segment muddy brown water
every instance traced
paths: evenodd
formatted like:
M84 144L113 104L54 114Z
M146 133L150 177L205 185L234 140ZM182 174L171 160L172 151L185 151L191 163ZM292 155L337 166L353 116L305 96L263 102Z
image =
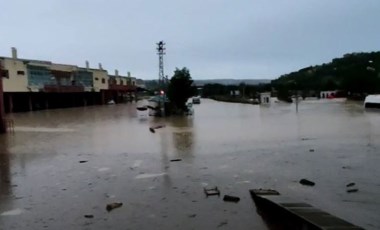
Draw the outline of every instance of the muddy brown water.
M195 114L191 117L154 118L136 109L136 104L124 104L20 113L8 115L15 123L15 134L0 135L0 229L267 229L247 190L255 188L270 188L326 211L366 229L380 229L380 111L364 111L361 105L357 103L335 100L302 101L297 115L294 105L277 103L267 106L235 104L203 100L200 105L194 105ZM222 197L206 197L203 191L204 186L218 186L221 193L240 197L240 203L223 202ZM316 182L314 187L301 186L298 182L302 177ZM109 212L105 208L107 203L122 202L122 206ZM347 193L346 184L354 182L358 192ZM166 126L151 134L149 127L162 124ZM171 159L183 159L172 163ZM86 219L84 215L94 216Z

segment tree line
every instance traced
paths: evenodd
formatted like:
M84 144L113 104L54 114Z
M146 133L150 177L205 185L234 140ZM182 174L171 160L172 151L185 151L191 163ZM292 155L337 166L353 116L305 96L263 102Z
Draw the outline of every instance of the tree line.
M296 93L303 97L310 96L319 96L319 91L324 91L337 90L341 96L345 96L358 99L362 99L368 94L380 93L380 52L372 52L366 53L362 52L360 53L353 53L347 54L340 58L334 58L331 62L320 65L310 66L291 73L285 74L274 80L270 84L250 85L241 84L237 85L206 84L203 88L203 97L210 97L220 95L230 95L231 91L239 90L240 96L252 98L257 97L258 93L266 91L272 91L278 97L284 100L291 101L290 96Z
M366 94L380 93L380 52L375 52L365 53L353 53L347 54L340 58L334 58L331 62L320 65L312 66L298 70L298 71L283 75L271 82L272 86L278 90L280 94L290 90L297 90L306 93L312 91L338 90L350 97L354 97L363 98Z

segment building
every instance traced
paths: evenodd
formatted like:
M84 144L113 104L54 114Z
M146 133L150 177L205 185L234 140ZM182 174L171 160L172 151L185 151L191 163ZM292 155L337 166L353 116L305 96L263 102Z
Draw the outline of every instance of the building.
M84 67L73 65L55 63L48 61L28 59L22 59L18 57L16 48L12 48L12 57L0 57L0 64L3 70L2 75L4 107L6 112L23 111L29 111L43 109L104 104L109 100L113 100L117 103L125 101L128 98L133 98L136 91L136 78L132 77L130 73L126 76L120 76L116 70L114 75L109 75L107 71L99 63L99 68L91 68L87 60Z
M269 105L271 101L271 93L269 92L262 92L264 93L260 93L260 103L262 104Z
M335 90L333 91L321 91L320 94L320 98L322 99L326 99L324 98L328 99L335 98L338 92L339 91Z

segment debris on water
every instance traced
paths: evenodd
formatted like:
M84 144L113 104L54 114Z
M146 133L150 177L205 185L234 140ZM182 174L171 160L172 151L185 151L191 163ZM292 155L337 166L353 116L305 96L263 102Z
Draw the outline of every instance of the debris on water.
M192 214L187 216L190 218L194 218L198 215L194 214Z
M84 215L85 218L94 218L94 215Z
M348 188L347 193L352 193L360 191L359 190L355 188L353 189L349 189Z
M220 191L216 185L215 187L209 188L204 187L204 191L207 197L210 196L216 195L220 196Z
M310 149L309 152L314 152L315 150L314 149Z
M345 186L347 187L351 187L355 185L355 183L353 182L350 183Z
M302 141L311 140L310 138L301 138Z
M169 161L172 161L170 162L182 161L182 159L173 159Z
M107 203L106 210L109 212L114 209L115 209L120 207L124 204L120 202L117 202L108 204Z
M83 160L79 161L79 163L85 163L89 161L86 160Z
M299 182L300 184L310 186L314 186L315 184L315 183L309 180L305 179L301 179Z
M220 223L217 227L218 228L228 224L228 222L226 221L224 221Z
M156 125L158 126L153 126L148 129L153 133L155 133L155 130L158 129L165 127L165 125Z
M352 169L352 167L350 166L342 166L342 169Z
M272 189L265 189L259 188L261 189L254 189L250 190L251 195L254 194L255 196L258 195L279 195L281 194L277 191Z
M139 106L141 107L136 107L137 110L142 111L146 111L148 109L147 106Z
M223 201L230 202L234 202L236 203L240 201L240 198L235 196L225 195L223 199Z

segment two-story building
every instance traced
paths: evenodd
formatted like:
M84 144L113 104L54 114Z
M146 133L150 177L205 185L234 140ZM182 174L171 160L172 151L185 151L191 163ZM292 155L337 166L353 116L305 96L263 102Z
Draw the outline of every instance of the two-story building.
M2 67L1 75L2 75L4 107L6 112L21 111L29 111L37 109L59 108L66 107L107 103L110 99L118 103L134 97L136 89L136 78L132 77L129 72L127 76L120 76L116 70L114 75L109 75L107 71L99 63L99 68L91 68L87 60L84 68L74 65L60 64L47 61L28 59L22 59L18 58L16 49L12 48L12 57L0 57L0 63Z

